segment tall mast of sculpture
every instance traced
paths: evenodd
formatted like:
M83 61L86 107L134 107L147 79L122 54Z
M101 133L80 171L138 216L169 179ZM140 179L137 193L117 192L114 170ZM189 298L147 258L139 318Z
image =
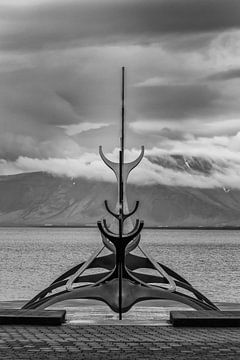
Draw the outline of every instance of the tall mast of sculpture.
M123 162L124 160L124 156L125 138L124 140L125 132L125 69L126 68L122 67L122 96L121 119L121 135L120 146L123 156Z
M126 68L122 67L122 89L121 94L122 98L121 111L121 136L120 140L119 163L119 216L118 220L119 224L119 241L122 242L124 215L124 184L123 173L124 157L125 137L124 139L125 133L124 129L125 115L125 82L124 84L125 76L125 69ZM119 320L122 320L122 285L123 269L124 263L123 265L124 254L119 254L118 264L119 296Z
M125 79L125 69L126 68L122 67L122 94L121 115L121 136L120 141L119 162L119 209L123 214L124 208L124 180L123 175L124 157L125 137L125 87L125 83L124 85Z
M126 68L122 67L122 80L121 101L122 99L121 106L121 134L120 141L119 162L119 215L123 215L124 207L124 177L123 173L124 161L124 157L125 137L125 69ZM123 222L121 231L123 232Z

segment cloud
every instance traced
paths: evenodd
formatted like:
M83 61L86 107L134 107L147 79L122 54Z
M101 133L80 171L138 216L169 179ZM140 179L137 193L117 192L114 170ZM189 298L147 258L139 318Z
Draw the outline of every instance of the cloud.
M50 173L54 175L62 176L75 177L81 177L89 179L108 181L113 181L114 177L110 172L106 170L105 166L95 154L84 154L83 156L77 159L67 158L63 159L63 158L36 159L24 157L17 158L16 164L17 168L21 168L25 172L42 171Z
M225 135L232 136L237 134L240 130L240 123L239 118L231 119L231 118L226 120L224 117L219 119L205 117L207 118L203 119L199 118L183 119L180 121L177 119L172 119L170 122L169 119L153 119L141 120L135 121L130 123L129 126L133 131L144 136L155 133L155 136L162 136L168 139L172 139L176 138L181 139L191 139L195 137L211 138L211 140L215 139L217 136L221 136Z
M40 2L31 6L30 2L25 6L14 7L5 5L1 7L2 35L2 48L9 50L27 51L32 50L40 50L44 48L57 47L82 46L92 44L108 44L127 42L142 44L158 42L161 36L172 34L184 34L216 32L240 27L240 20L238 15L240 11L240 5L238 0L211 0L181 0L151 0L147 1L139 0L118 0L114 1L106 0L100 2L96 0L83 0L81 1L68 1L68 3L62 1Z
M75 135L80 133L85 132L92 129L97 129L108 126L108 124L106 123L96 123L85 122L78 124L64 125L60 125L60 127L64 129L67 134L68 135L70 136Z
M167 85L170 85L174 82L170 79L167 79L163 77L152 77L154 78L149 78L136 84L135 83L135 87L155 87Z
M22 69L1 73L0 90L0 158L11 159L15 159L20 156L25 156L42 158L52 156L77 156L81 151L81 146L65 134L63 130L56 125L79 123L80 115L74 105L61 98L57 92L64 85L60 83L65 82L65 91L74 86L74 82L70 83L72 75L64 73L59 74L57 70L50 74L42 69L31 68L30 70Z
M202 188L240 189L240 159L239 155L240 147L240 133L232 138L223 137L195 139L190 139L182 141L176 141L172 140L172 148L167 150L157 148L147 149L145 153L145 157L137 168L134 169L129 178L129 182L138 185L143 185L147 186L157 184L172 186L176 186ZM70 158L55 158L41 159L25 157L20 157L15 161L0 161L0 174L27 172L42 171L47 172L56 176L67 176L73 178L79 177L99 181L116 181L113 174L100 159L99 155L92 153L84 153L79 157L74 159ZM126 151L126 162L134 160L139 154L138 150L133 149L130 151ZM115 162L118 158L118 148L106 155Z
M233 68L235 69L231 69L219 72L210 75L205 79L207 80L218 81L222 81L238 79L240 78L240 68Z
M91 140L84 141L85 146L78 142L72 135L88 130L99 128L114 120L114 113L118 116L116 103L120 94L120 87L114 76L109 84L109 78L102 73L103 81L98 81L93 68L89 69L93 76L81 72L73 66L61 67L36 66L30 69L22 68L12 71L0 72L0 127L1 131L0 138L0 158L12 159L21 156L25 156L41 158L65 156L78 157L83 147L88 146L97 148L98 144L91 144ZM109 101L110 93L114 100Z
M135 94L136 98L136 104L138 113L140 113L149 118L164 118L175 119L188 118L199 114L210 113L214 110L216 101L221 95L218 89L211 88L204 84L192 84L158 85L150 86L146 86L136 87L137 90Z
M119 142L119 126L121 115L121 66L126 65L126 118L130 126L126 135L126 142L129 149L145 144L147 148L160 147L171 150L180 141L184 148L205 143L200 137L215 139L224 135L233 136L240 130L239 125L240 108L238 96L240 83L236 81L225 81L223 86L219 86L219 80L236 79L239 75L239 2L232 0L148 0L115 0L83 0L79 1L33 0L0 0L0 158L14 165L17 158L45 160L52 159L79 159L87 152L96 152L99 144L104 146L105 151L112 151ZM207 144L214 151L215 147Z
M5 132L0 135L0 158L5 159L9 159L14 160L20 156L35 157L42 159L54 156L59 157L75 157L82 153L82 148L75 141L68 137L60 134L55 134L50 136L50 137L46 135L43 139L38 138L34 136L30 136L22 134L18 134L9 132ZM45 128L46 133L48 128Z

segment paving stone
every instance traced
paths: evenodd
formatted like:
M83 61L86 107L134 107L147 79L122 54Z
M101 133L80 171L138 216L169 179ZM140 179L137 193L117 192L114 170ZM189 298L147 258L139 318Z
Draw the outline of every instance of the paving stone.
M22 360L36 359L53 360L57 359L62 360L68 359L73 360L78 359L106 360L125 359L138 360L142 359L187 360L192 359L203 360L240 360L240 329L234 328L191 328L179 329L170 327L144 326L123 326L107 325L99 326L93 325L75 326L65 325L59 328L31 326L6 326L2 325L0 328L0 345L1 359Z

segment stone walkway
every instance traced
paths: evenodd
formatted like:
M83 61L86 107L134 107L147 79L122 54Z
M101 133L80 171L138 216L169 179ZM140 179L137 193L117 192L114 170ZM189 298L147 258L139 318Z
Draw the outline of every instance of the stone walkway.
M169 326L123 325L71 325L67 324L59 327L21 326L0 326L0 360L10 359L9 360L19 359L23 360L36 359L64 359L68 360L73 359L86 359L107 360L124 359L139 360L143 359L182 360L194 359L201 360L240 360L240 328L174 328Z

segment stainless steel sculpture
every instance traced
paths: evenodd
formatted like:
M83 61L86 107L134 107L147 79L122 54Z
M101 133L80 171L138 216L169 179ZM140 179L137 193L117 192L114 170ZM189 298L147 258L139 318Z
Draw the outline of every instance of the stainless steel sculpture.
M114 219L109 227L105 219L97 223L101 234L103 246L88 260L74 267L59 277L48 287L42 291L26 304L23 308L28 309L43 309L55 303L70 299L95 299L106 303L111 309L119 314L119 319L122 320L122 313L127 312L132 306L138 302L151 299L166 299L180 302L186 304L195 309L214 310L219 310L213 303L193 287L188 281L166 266L156 261L148 255L139 244L144 221L137 219L134 226L131 218L135 213L139 204L138 200L133 210L129 211L126 192L126 186L129 173L140 163L144 154L144 147L142 147L140 154L135 161L128 163L124 162L124 151L125 147L124 140L125 110L124 105L125 71L123 66L122 71L122 117L120 146L118 163L110 161L104 154L101 146L99 150L100 156L104 162L116 175L118 186L118 199L115 211L111 210L106 200L105 203L106 210ZM84 275L86 269L102 268L105 272ZM136 271L143 268L156 270L156 275ZM141 251L141 256L131 253L137 248ZM100 256L104 249L108 249L109 254Z

